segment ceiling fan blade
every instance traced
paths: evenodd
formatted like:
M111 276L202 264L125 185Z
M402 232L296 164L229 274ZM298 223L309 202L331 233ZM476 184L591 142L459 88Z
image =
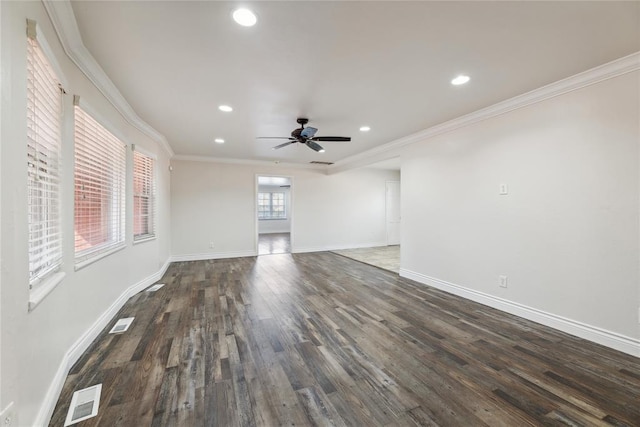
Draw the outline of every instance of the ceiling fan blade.
M308 140L306 143L307 146L317 152L324 152L324 148L318 144L311 140Z
M311 127L307 127L302 130L300 135L305 138L311 138L314 136L318 129L316 128Z
M256 139L280 139L295 140L294 138L288 137L256 137Z
M294 141L289 141L279 145L272 148L274 150L282 148L291 144L292 143L296 142Z
M318 137L310 138L314 141L326 141L343 142L347 142L351 141L351 138L349 137L326 136L325 136L322 136Z

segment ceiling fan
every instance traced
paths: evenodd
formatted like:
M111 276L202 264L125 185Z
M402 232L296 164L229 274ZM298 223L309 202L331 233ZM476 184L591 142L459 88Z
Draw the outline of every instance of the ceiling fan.
M311 127L304 127L308 122L308 118L298 118L297 123L301 125L300 128L294 129L291 133L291 137L258 137L258 139L287 139L288 141L272 148L275 149L273 150L282 148L291 144L298 143L304 144L316 152L325 152L324 148L315 141L328 142L347 142L351 141L351 137L325 136L314 136L318 130L318 129Z

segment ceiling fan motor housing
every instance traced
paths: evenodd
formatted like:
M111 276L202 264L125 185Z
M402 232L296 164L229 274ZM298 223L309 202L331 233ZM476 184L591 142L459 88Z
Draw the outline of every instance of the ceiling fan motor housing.
M305 142L307 138L302 135L301 134L304 128L304 124L305 125L308 123L309 119L307 118L297 118L297 123L301 125L301 127L293 130L291 133L291 136L296 139L300 142Z
M297 122L301 127L293 130L288 138L278 137L270 138L273 139L286 139L289 141L272 148L275 149L279 149L296 142L304 144L316 152L324 152L324 148L315 141L350 141L351 137L340 137L332 136L316 137L315 135L318 129L313 127L303 127L309 122L308 118L297 118ZM267 137L258 137L261 138L269 138Z

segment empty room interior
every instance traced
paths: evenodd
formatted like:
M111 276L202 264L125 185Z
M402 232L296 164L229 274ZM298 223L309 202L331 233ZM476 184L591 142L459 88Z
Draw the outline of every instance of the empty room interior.
M0 1L0 423L4 426L520 426L640 426L640 1L461 2L395 1L38 1Z

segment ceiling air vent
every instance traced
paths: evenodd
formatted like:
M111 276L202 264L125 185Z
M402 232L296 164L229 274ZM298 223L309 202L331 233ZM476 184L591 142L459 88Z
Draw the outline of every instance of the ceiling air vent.
M64 426L69 426L93 417L97 415L101 392L102 384L98 384L85 389L74 392Z
M316 161L311 161L310 164L314 164L327 165L331 165L334 163L332 162Z
M109 333L111 334L116 333L121 333L126 331L134 320L134 316L129 318L123 318L118 320L118 321L114 326Z
M164 284L156 284L146 289L146 292L154 292L158 290L164 286Z

